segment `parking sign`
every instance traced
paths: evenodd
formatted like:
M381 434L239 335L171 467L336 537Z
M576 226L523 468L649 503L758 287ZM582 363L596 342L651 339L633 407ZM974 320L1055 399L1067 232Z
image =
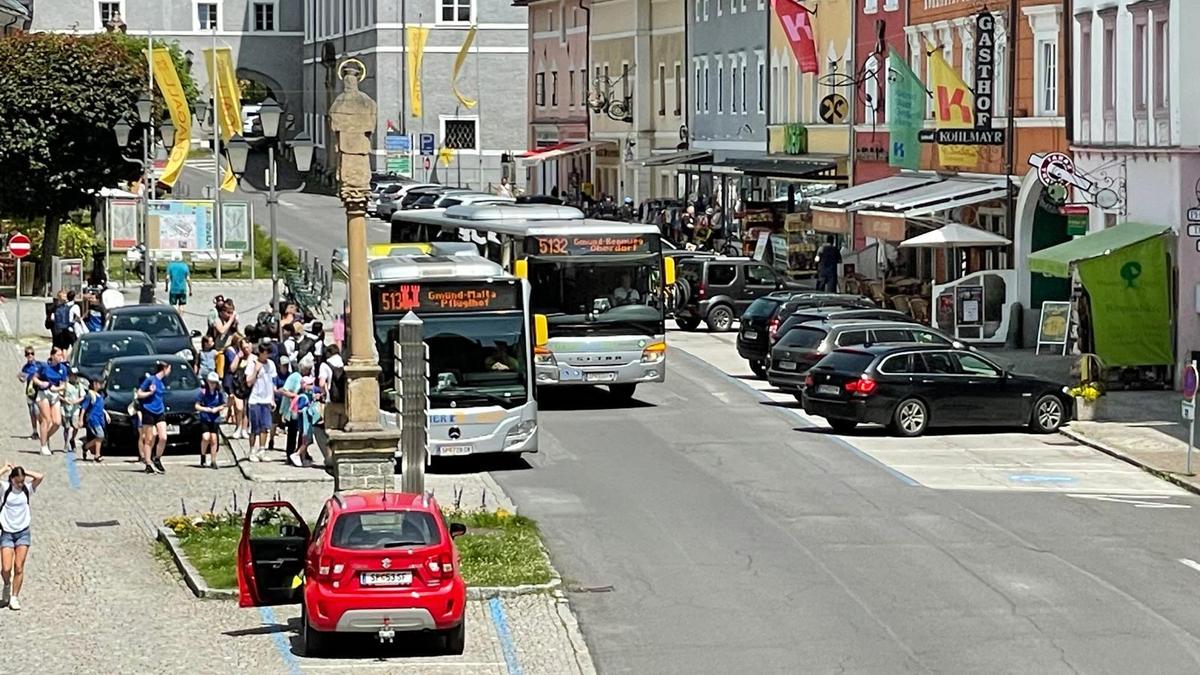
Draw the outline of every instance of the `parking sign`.
M436 151L436 143L435 134L431 133L420 133L420 154L424 156L433 156Z

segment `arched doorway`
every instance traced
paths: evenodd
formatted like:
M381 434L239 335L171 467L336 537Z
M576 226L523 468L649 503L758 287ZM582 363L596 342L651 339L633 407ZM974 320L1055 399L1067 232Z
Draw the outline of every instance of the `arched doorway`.
M1014 233L1014 241L1017 248L1017 265L1020 302L1025 309L1024 330L1028 344L1031 328L1035 338L1037 322L1043 301L1070 300L1071 280L1050 277L1030 272L1026 261L1031 253L1068 241L1072 238L1067 231L1067 218L1060 211L1061 204L1052 199L1047 188L1038 177L1036 170L1030 170L1023 178L1016 205L1016 229Z

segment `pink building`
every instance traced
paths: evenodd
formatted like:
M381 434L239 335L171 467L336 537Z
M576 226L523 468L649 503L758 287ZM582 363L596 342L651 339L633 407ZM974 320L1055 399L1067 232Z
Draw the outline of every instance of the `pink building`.
M529 152L517 164L526 171L526 191L531 194L557 194L563 197L576 195L583 185L591 180L591 153L584 151L589 138L589 112L587 108L590 0L515 0L514 5L528 7L529 46L528 83Z

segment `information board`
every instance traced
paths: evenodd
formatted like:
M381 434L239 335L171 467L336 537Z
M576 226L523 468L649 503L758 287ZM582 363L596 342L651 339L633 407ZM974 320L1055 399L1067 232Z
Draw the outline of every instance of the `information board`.
M1040 350L1043 345L1059 347L1058 352L1065 355L1068 341L1071 311L1071 302L1065 301L1045 301L1042 306L1037 343L1035 354L1040 354Z

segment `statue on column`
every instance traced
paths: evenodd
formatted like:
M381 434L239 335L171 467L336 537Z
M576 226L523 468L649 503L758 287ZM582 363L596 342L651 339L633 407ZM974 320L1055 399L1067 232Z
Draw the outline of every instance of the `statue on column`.
M338 71L343 83L343 90L329 108L330 125L335 137L338 160L337 173L339 184L339 196L349 211L364 211L368 197L371 173L370 158L372 147L371 138L377 124L377 103L358 89L359 80L365 73L365 66L355 58L342 64Z

